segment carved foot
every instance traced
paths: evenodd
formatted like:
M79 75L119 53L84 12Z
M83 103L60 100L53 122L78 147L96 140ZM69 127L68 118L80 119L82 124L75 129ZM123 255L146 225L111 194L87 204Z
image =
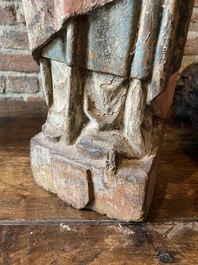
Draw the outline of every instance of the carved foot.
M60 137L63 134L64 130L64 120L65 118L63 114L64 113L58 112L52 111L54 112L49 113L48 116L46 123L42 126L42 130L43 132L47 137L54 138Z

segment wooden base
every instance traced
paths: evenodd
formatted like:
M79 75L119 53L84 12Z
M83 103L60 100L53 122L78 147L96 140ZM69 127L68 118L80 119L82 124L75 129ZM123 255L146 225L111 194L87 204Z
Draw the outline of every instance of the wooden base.
M143 158L130 160L122 159L118 168L115 173L105 168L105 159L96 160L94 159L87 159L80 153L76 151L75 146L62 146L54 141L47 138L41 133L32 138L31 143L31 164L33 172L33 178L37 184L47 190L57 194L60 198L68 204L78 209L87 208L106 215L111 218L114 218L123 221L143 221L148 212L153 194L158 165L159 150L156 148L151 155Z

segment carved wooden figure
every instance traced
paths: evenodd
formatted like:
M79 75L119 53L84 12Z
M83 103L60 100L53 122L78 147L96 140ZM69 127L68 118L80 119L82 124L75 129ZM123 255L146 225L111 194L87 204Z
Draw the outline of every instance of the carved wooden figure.
M194 0L138 0L97 0L93 1L69 0L46 1L42 0L31 1L23 0L29 36L30 45L34 56L40 65L42 82L49 110L46 122L42 128L42 132L31 139L31 161L34 179L36 183L45 189L55 193L68 204L78 209L87 208L123 221L139 221L145 218L150 205L153 193L163 135L163 119L166 115L171 104L177 73L180 66Z

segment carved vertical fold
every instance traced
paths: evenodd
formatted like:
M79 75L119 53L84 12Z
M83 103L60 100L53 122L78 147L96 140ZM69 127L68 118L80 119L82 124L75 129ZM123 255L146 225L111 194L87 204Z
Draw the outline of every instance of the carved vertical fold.
M65 47L66 53L66 63L67 65L72 67L72 66L76 65L77 60L76 56L77 57L76 51L77 47L77 30L77 26L74 20L72 20L68 23L67 27L66 40L66 49Z
M40 66L41 80L44 93L47 105L50 107L53 101L53 95L52 82L51 65L50 60L49 60L45 58L41 58L40 61Z
M68 90L70 86L71 72L71 68L69 67L64 63L58 61L52 60L51 61L52 85L53 97L53 101L49 110L47 120L45 124L44 124L42 128L45 135L52 138L60 137L63 134L64 130L65 112L69 98L68 97Z
M69 85L68 83L67 88L67 92L66 97L67 101L65 103L66 107L65 112L64 129L64 133L61 138L61 139L65 144L70 145L75 141L78 135L79 135L82 128L83 124L86 120L85 115L83 111L83 80L82 73L76 68L67 67L70 69Z
M145 149L144 140L142 136L141 130L142 120L143 122L144 108L145 106L144 101L144 97L142 85L142 81L137 79L135 79L131 81L125 104L124 123L124 135L130 144L133 149L134 157L140 157L144 155L145 153Z
M137 39L135 53L132 64L131 75L132 78L145 79L151 74L152 70L153 57L157 41L157 37L159 29L160 23L161 7L161 3L157 0L143 0L140 21L140 25L138 33L138 37Z
M175 34L178 22L179 14L179 0L165 0L163 13L162 18L160 31L154 60L153 70L153 74L150 89L148 96L149 97L148 101L150 101L163 91L167 86L168 79L170 75L170 68L175 37Z

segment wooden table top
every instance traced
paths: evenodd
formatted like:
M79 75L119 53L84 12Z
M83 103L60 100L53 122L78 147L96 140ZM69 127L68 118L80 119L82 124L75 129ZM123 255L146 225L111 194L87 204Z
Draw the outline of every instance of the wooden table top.
M5 265L21 264L28 265L69 264L84 265L109 264L115 265L158 264L169 263L190 265L198 264L198 147L198 131L192 128L190 124L172 119L168 121L165 127L165 135L155 191L150 211L147 220L143 223L132 223L128 224L110 219L103 215L86 210L76 210L68 206L55 195L47 192L39 187L33 182L30 165L29 148L30 138L40 131L41 125L45 122L46 112L46 105L42 102L12 102L0 101L0 192L1 196L0 205L0 264Z

